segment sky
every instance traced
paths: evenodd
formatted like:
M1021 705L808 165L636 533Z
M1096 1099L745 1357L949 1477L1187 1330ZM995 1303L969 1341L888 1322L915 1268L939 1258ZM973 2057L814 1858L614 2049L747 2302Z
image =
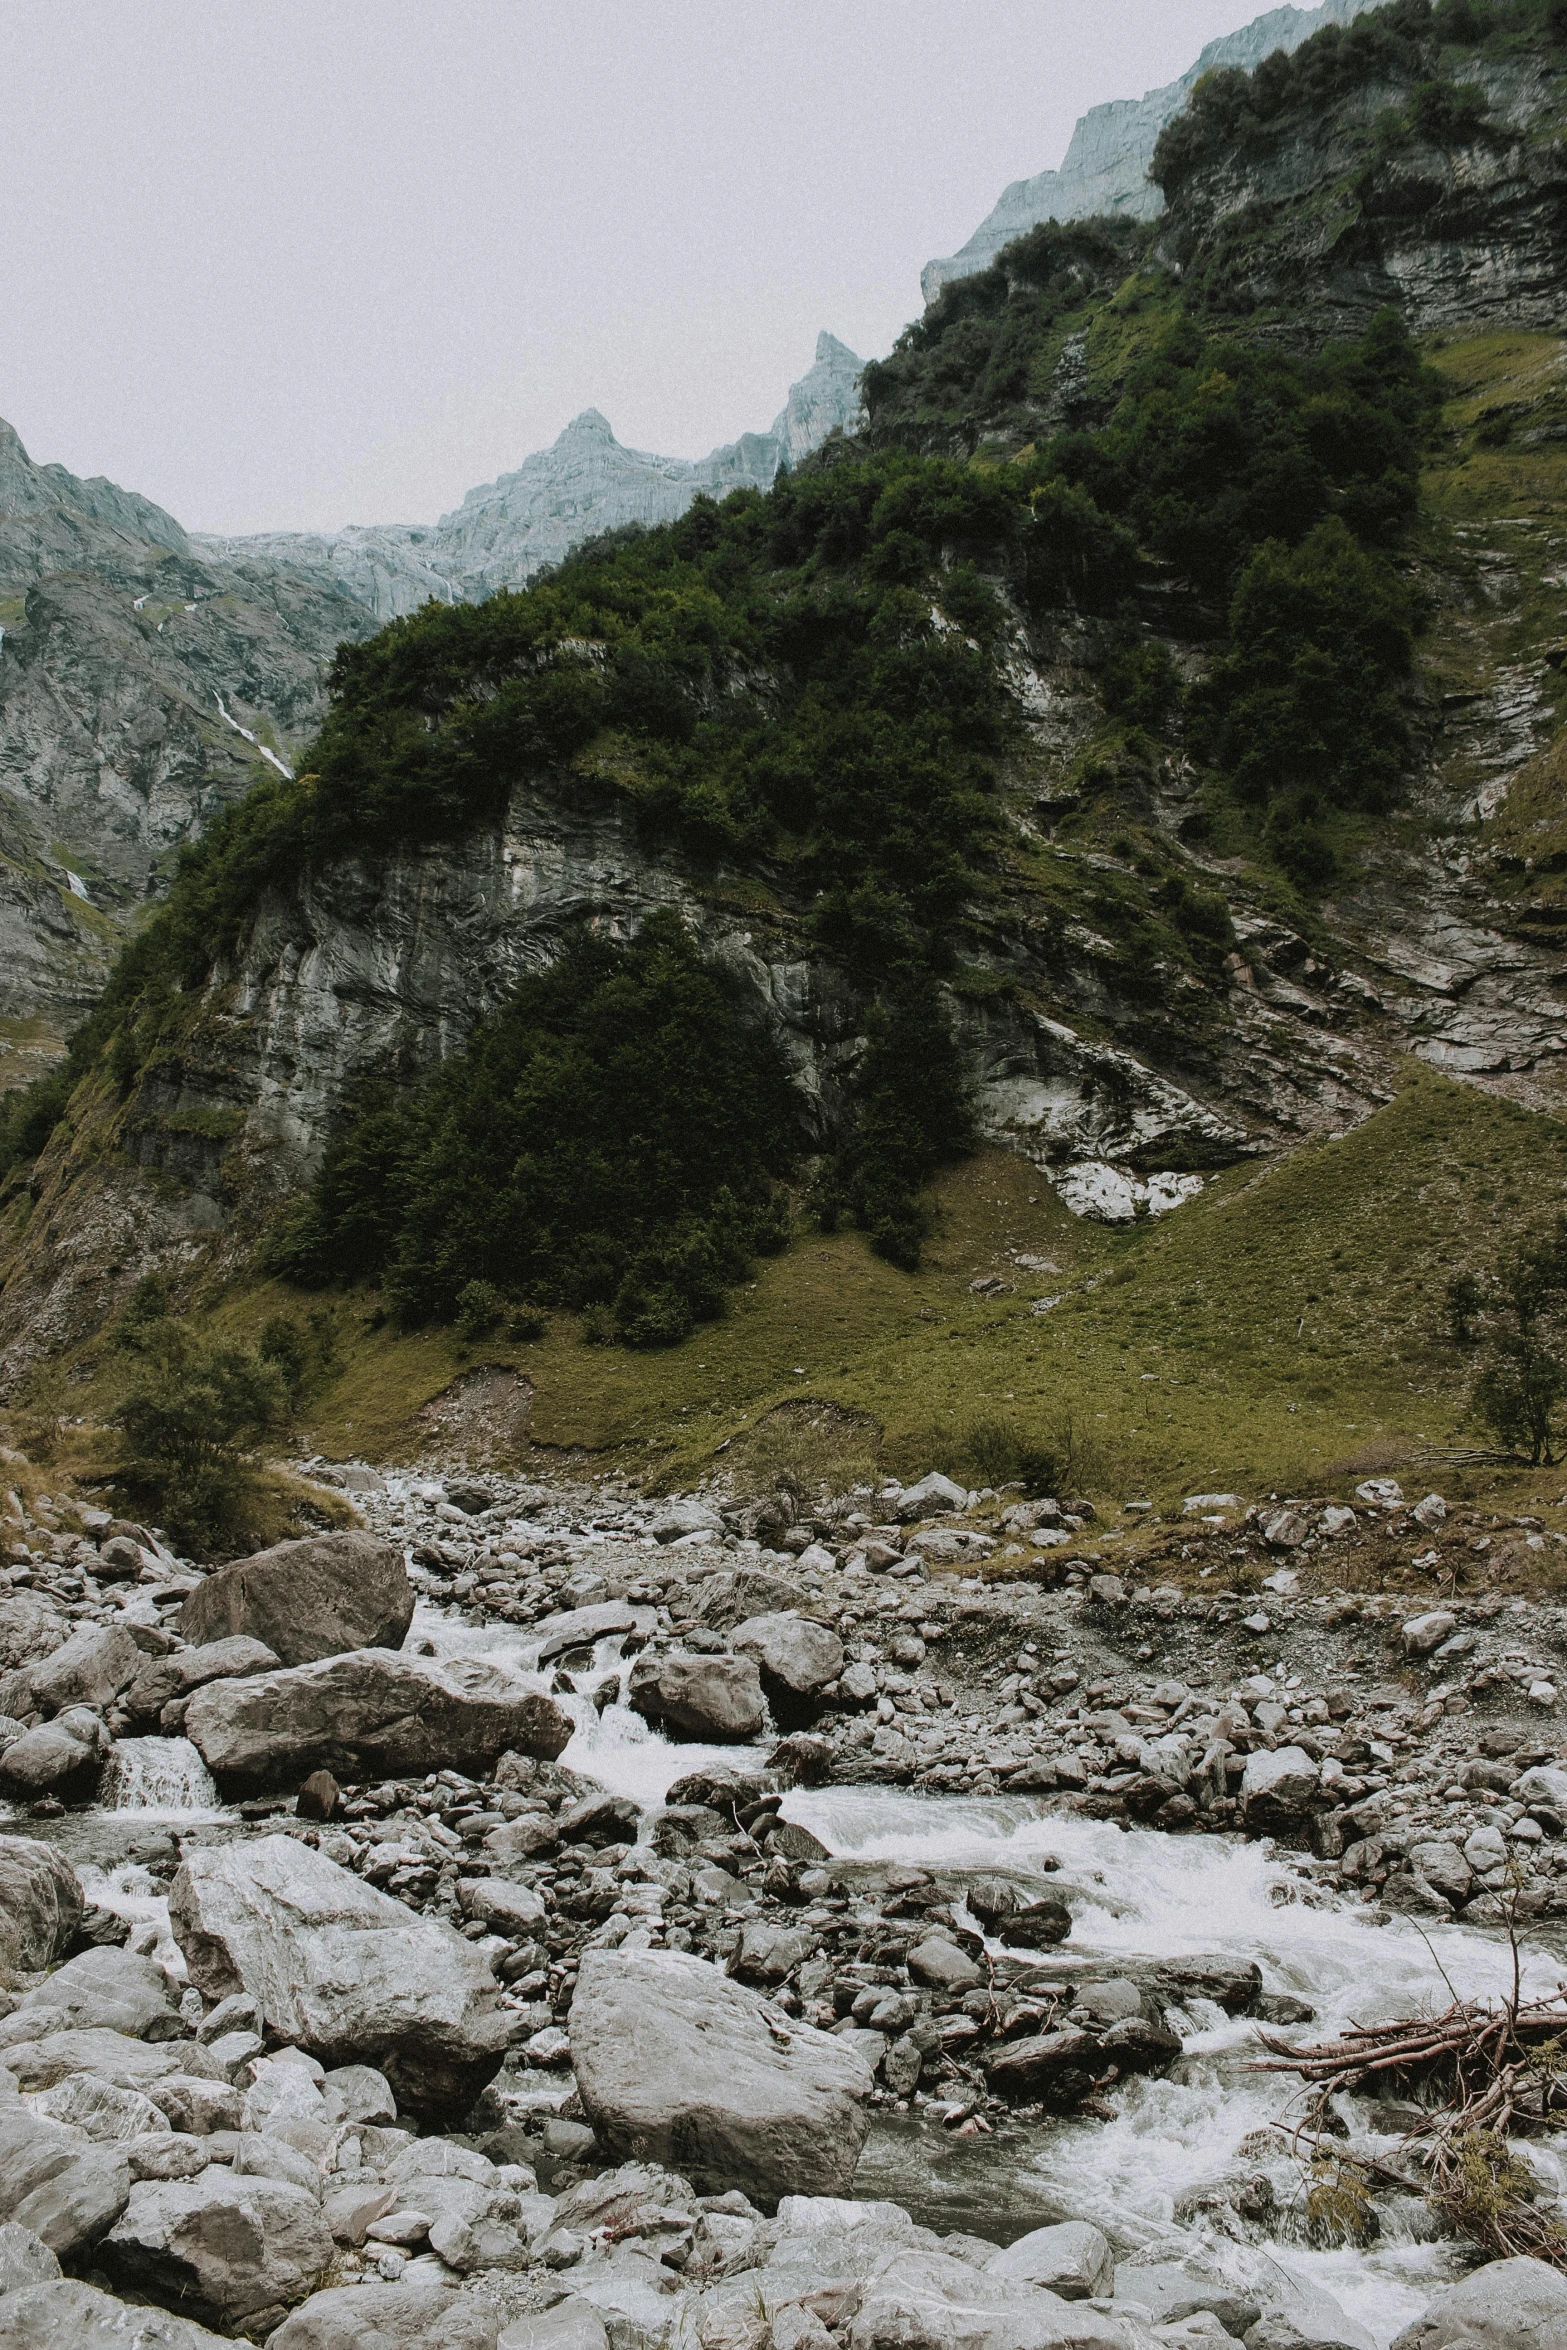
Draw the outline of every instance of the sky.
M4 0L0 140L10 192L0 262L0 408L33 455L143 491L195 529L229 532L431 519L597 406L626 444L685 457L769 424L826 326L865 357L883 354L919 306L920 265L964 243L1008 182L1057 165L1083 110L1176 79L1208 39L1250 20L1263 0L654 0Z

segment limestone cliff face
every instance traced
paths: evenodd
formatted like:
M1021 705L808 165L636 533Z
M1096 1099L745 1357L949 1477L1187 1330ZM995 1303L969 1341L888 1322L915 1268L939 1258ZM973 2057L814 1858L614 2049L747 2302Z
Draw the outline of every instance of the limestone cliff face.
M1253 68L1275 50L1292 51L1329 22L1345 23L1376 0L1328 0L1308 10L1289 5L1271 9L1241 30L1208 43L1193 66L1176 81L1135 100L1117 100L1093 108L1078 121L1061 167L1009 185L990 214L955 256L927 262L920 279L924 300L931 303L946 284L986 268L1009 242L1049 218L1065 221L1112 213L1152 221L1163 210L1162 192L1146 177L1161 130L1183 106L1200 76L1221 67Z
M1463 143L1437 145L1413 136L1378 148L1373 137L1380 118L1408 102L1409 88L1378 83L1359 90L1327 115L1288 125L1273 138L1231 151L1184 183L1158 253L1168 262L1202 268L1240 309L1279 307L1312 336L1359 331L1383 306L1397 307L1414 335L1483 333L1505 327L1559 330L1562 318L1561 259L1567 222L1567 171L1561 141L1567 110L1559 76L1528 55L1466 62L1463 81L1485 95L1485 121Z

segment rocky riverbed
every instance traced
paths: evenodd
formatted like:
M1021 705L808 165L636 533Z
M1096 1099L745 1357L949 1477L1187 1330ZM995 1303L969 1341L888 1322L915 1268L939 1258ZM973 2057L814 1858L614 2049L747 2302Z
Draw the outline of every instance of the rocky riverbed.
M316 1463L363 1522L208 1574L68 1494L14 1499L0 1650L0 2349L67 2339L190 2346L216 2333L290 2349L453 2340L517 2350L902 2350L1245 2342L1249 2350L1567 2340L1567 2283L1534 2262L1474 2264L1438 2227L1398 2146L1409 2113L1390 2099L1339 2099L1336 2143L1381 2165L1374 2201L1333 2218L1287 2081L1253 2069L1261 2047L1508 1988L1517 1936L1526 1984L1552 1989L1567 1893L1561 1610L1494 1589L1432 1605L1309 1588L1389 1545L1431 1565L1554 1540L1532 1521L1487 1523L1382 1481L1323 1504L1196 1495L1181 1527L1099 1526L1087 1504L965 1493L940 1478L820 1500L645 1499L622 1483L547 1486ZM1545 2206L1567 2189L1555 2141L1528 2147Z

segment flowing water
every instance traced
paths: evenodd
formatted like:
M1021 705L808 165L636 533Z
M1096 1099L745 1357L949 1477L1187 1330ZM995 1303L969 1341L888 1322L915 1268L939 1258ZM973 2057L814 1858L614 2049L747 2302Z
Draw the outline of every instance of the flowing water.
M222 1805L217 1787L194 1744L184 1737L146 1737L123 1740L114 1749L100 1789L100 1805L116 1813L140 1813L173 1823L231 1817Z

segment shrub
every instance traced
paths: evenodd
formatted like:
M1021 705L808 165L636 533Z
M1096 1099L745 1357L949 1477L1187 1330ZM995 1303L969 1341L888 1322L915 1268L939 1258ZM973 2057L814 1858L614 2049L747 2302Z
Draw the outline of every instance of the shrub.
M1477 1416L1510 1451L1526 1452L1533 1465L1554 1463L1557 1446L1557 1408L1567 1393L1567 1215L1560 1215L1553 1226L1521 1239L1505 1251L1492 1274L1462 1274L1447 1286L1446 1307L1450 1333L1462 1344L1477 1344L1481 1353L1470 1401Z
M148 1327L141 1346L141 1365L114 1418L127 1443L121 1481L145 1499L153 1514L182 1547L207 1556L241 1536L256 1502L257 1447L286 1423L287 1382L274 1363L240 1349L202 1346L181 1322L167 1319Z
M465 1284L455 1298L455 1321L461 1339L471 1344L477 1342L495 1329L502 1319L506 1302L502 1292L492 1283L483 1279L474 1279Z

